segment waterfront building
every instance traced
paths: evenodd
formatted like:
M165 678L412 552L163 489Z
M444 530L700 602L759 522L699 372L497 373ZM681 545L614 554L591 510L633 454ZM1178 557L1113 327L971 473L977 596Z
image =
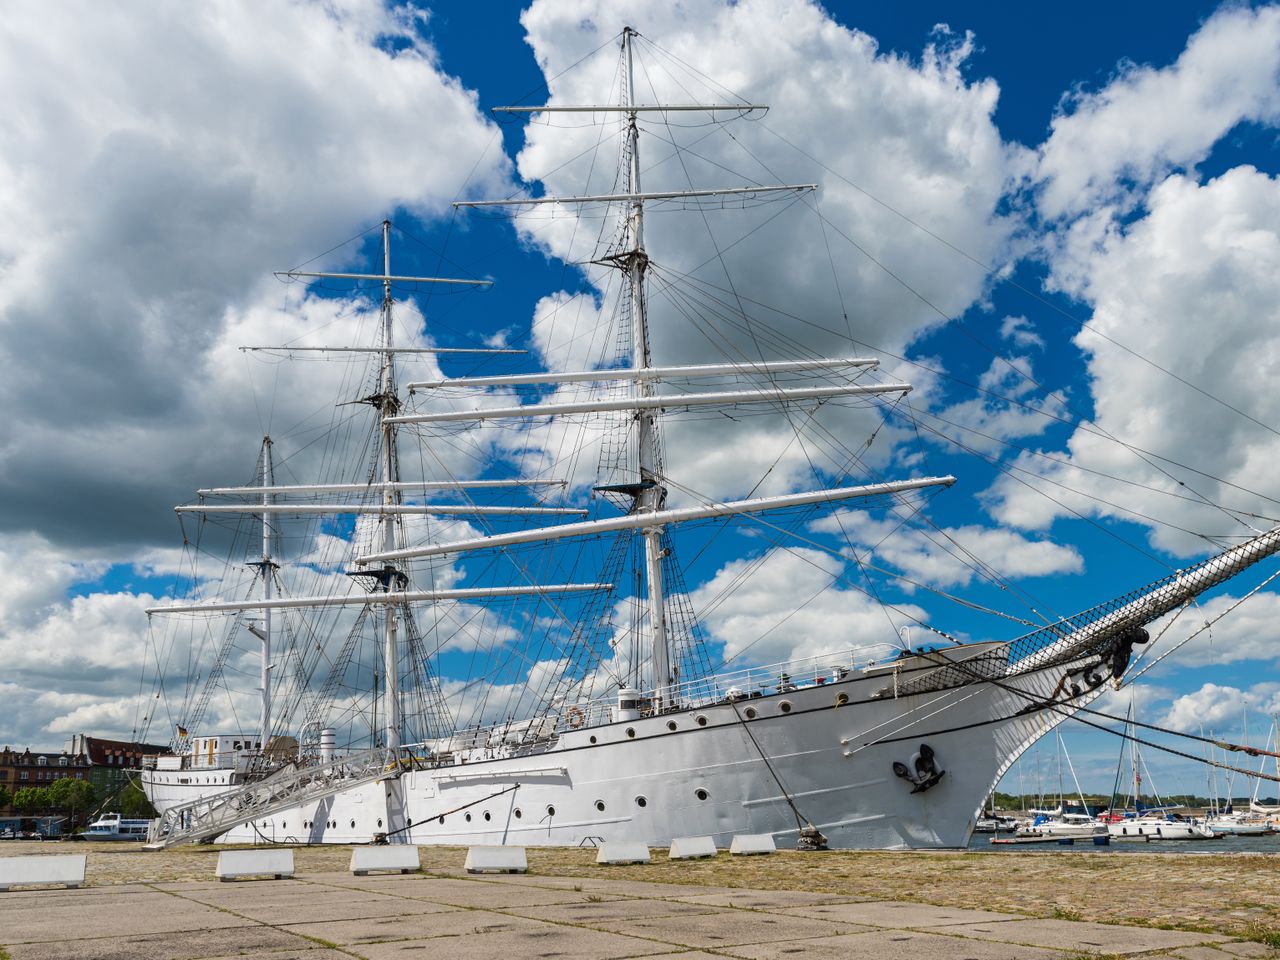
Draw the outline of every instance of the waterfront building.
M144 756L154 756L168 751L168 746L129 741L122 741L77 734L66 745L67 753L85 757L88 762L88 778L95 788L95 795L100 802L116 796L129 781L131 772L140 770Z

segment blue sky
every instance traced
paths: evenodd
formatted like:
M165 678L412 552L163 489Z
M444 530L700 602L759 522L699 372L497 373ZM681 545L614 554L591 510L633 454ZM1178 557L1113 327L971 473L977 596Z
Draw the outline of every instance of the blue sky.
M750 3L704 3L644 12L635 26L664 49L703 54L699 68L776 107L767 122L846 181L760 135L747 146L787 176L821 180L820 207L834 229L876 251L901 284L832 232L832 282L775 281L762 300L829 318L850 311L861 343L884 356L886 373L916 382L921 412L999 436L985 462L946 442L891 431L874 464L888 474L953 472L962 482L928 504L930 519L1008 573L1009 590L982 584L916 539L876 560L939 588L1028 617L1023 591L1041 611L1068 613L1150 581L1202 554L1207 543L1182 531L1230 538L1246 528L1220 511L1149 490L1187 483L1211 502L1274 516L1272 463L1280 405L1263 391L1280 351L1277 159L1277 9L1262 5L1175 4L1021 9L1015 17L992 6ZM13 264L0 290L0 355L16 374L2 392L16 414L0 431L3 557L9 586L0 590L0 682L15 710L0 739L51 747L76 731L128 733L136 720L141 605L170 586L178 542L169 508L201 483L248 480L261 429L284 433L292 406L264 414L267 394L332 386L323 376L291 381L237 353L235 344L342 327L343 290L303 299L266 276L392 217L397 272L464 272L498 279L491 292L417 299L432 339L449 347L499 335L535 353L497 368L563 362L544 297L592 291L593 276L563 265L573 246L555 231L450 213L453 197L508 194L521 178L548 193L571 188L578 169L547 129L487 118L492 105L543 100L551 76L616 31L623 6L604 1L525 5L421 5L416 19L358 0L332 7L279 3L245 40L233 5L180 25L163 9L83 13L74 27L57 12L26 13L0 29L0 48L28 51L34 36L57 37L59 59L78 65L57 78L15 53L7 69L28 121L0 131L8 189L1 189L0 261ZM1139 701L1148 720L1236 731L1247 696L1255 735L1280 699L1272 594L1257 597L1144 678ZM786 609L718 609L707 630L725 655L764 632L776 657L816 651L831 635L882 623L852 591L837 589L814 610L770 633ZM711 497L742 494L712 454L751 440L677 427L669 445L671 471ZM946 631L975 639L1016 634L1017 627L887 581L888 595ZM717 539L687 571L695 606L737 560L776 548L741 535ZM1087 788L1110 787L1117 742L1067 725L1066 740ZM93 41L96 34L175 37L169 51L145 68ZM687 266L707 244L654 220L653 258ZM1149 759L1161 790L1201 789L1201 769L1153 754ZM566 101L612 70L612 48L551 86ZM769 574L796 591L813 585L814 567L778 550ZM814 221L796 209L771 226L793 248L814 235ZM847 185L848 179L997 272L995 277ZM751 241L730 258L751 284L773 253ZM330 267L367 265L377 251L372 236L321 261ZM976 395L976 384L1057 414L1053 421ZM884 513L849 518L862 547L879 540ZM692 342L659 316L654 336L681 357ZM456 680L475 670L476 652L461 649L442 662ZM758 63L733 57L777 23ZM782 460L788 490L802 486L804 470ZM1174 370L1223 404L1192 390L1148 363ZM1015 466L1058 502L1010 479ZM1134 352L1081 334L1085 322ZM1126 443L1090 438L1091 422ZM701 462L681 474L678 457L696 452ZM940 306L943 318L921 308L917 292ZM804 69L807 93L785 85Z

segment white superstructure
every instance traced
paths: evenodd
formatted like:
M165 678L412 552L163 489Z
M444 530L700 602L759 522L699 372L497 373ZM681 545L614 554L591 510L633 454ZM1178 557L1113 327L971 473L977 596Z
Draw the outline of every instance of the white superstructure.
M82 835L85 840L98 841L125 840L146 841L151 823L150 819L123 819L119 813L108 813L88 825Z

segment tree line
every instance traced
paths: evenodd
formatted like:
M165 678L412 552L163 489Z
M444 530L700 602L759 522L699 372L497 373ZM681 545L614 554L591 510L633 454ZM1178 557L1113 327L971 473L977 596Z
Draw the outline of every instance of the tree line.
M52 782L48 787L22 787L12 792L0 785L0 808L12 807L15 814L26 817L54 814L62 814L71 818L73 822L87 817L98 801L97 792L93 784L85 780L66 778ZM103 805L116 810L126 819L155 817L155 812L137 783L130 781Z

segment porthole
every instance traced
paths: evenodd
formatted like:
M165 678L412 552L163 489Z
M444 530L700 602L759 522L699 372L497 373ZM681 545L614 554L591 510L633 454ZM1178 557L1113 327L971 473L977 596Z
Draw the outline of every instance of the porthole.
M491 820L491 814L489 811L484 811L483 815L484 820L487 822Z
M634 799L637 806L643 808L647 806L647 801L646 797L642 796L638 796Z
M515 818L519 820L522 816L522 812L519 808L515 808L513 812Z
M445 816L441 814L438 819L439 824L443 825L445 822Z
M709 793L704 789L700 788L695 791L695 797L700 801L704 801L708 799Z
M355 830L356 825L356 821L354 819L350 821L350 827Z
M669 731L677 731L678 727L677 723L673 720L667 721L667 727Z
M636 734L634 728L628 727L625 732L629 738L634 738Z
M377 819L377 825L380 829L383 825L383 821L381 818Z
M779 703L779 709L783 714L791 712L792 706L790 702L785 700Z
M281 830L287 830L287 822L282 822L281 825Z
M747 719L755 719L757 715L756 709L752 707L748 707L744 712Z
M472 815L470 813L466 813L464 816L464 820L469 823L472 819Z
M848 704L849 700L849 697L847 693L840 693L836 698L836 706L842 706Z
M597 742L597 738L594 734L589 737L589 743L594 744L598 743Z
M699 715L695 717L695 722L700 726L707 726L707 718L703 715Z
M548 817L554 817L556 812L555 807L549 804L546 809L546 813Z
M605 803L601 800L597 800L594 805L596 810L599 812L604 812L606 808Z

